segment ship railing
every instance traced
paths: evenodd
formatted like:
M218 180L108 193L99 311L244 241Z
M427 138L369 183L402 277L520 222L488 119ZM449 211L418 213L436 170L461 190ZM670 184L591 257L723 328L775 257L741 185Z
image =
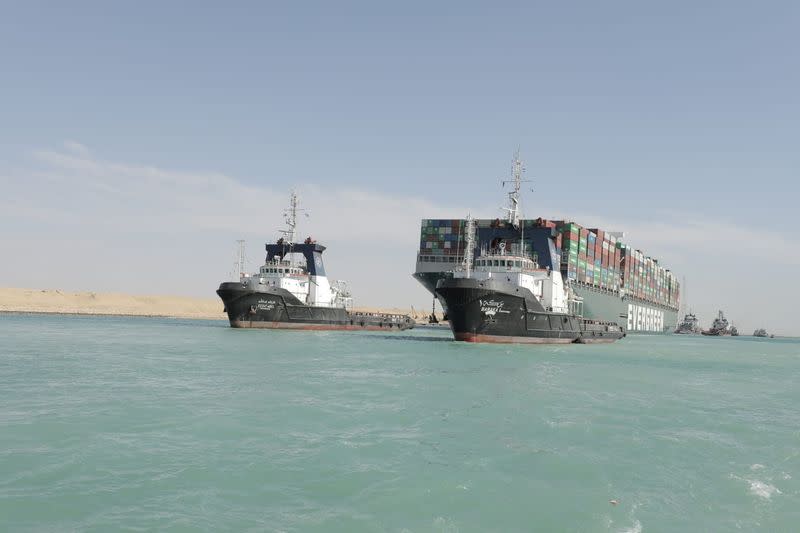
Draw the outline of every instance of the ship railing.
M478 257L491 257L493 258L498 257L515 258L531 260L538 263L538 253L534 252L527 254L519 253L518 249L513 251L495 248L483 249Z

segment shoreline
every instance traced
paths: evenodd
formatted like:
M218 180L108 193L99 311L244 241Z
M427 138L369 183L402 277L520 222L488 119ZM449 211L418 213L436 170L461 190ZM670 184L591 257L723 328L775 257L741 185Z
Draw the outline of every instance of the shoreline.
M0 310L0 316L7 315L44 315L67 316L90 317L109 317L132 318L156 318L178 320L205 320L209 321L218 320L222 320L227 322L228 318L224 316L219 318L204 316L177 316L161 314L137 314L88 312L76 311L41 311L19 310Z
M144 317L155 318L215 320L229 321L224 311L222 302L216 299L163 295L136 295L120 293L103 293L88 291L74 292L57 289L0 288L0 315L9 314L52 314L59 315L92 316ZM379 307L357 306L351 309L355 312L404 314L410 316L418 323L427 323L427 315L396 307Z

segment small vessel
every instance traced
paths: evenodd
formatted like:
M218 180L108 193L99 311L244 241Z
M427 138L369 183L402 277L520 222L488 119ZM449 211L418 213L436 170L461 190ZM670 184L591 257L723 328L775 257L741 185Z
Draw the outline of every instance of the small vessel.
M435 293L446 305L448 318L455 340L470 342L514 343L611 343L626 335L617 323L585 319L574 311L581 303L563 283L560 272L539 267L535 257L527 254L523 243L513 243L509 248L502 239L494 247L483 250L474 260L474 227L472 218L467 217L465 261L463 267L453 271L451 276L438 281Z
M698 334L701 332L698 320L696 316L691 312L684 316L683 320L677 327L674 333L677 334Z
M231 327L238 328L304 329L309 330L403 330L413 328L415 323L408 315L377 313L362 313L352 311L352 295L343 281L330 281L326 275L322 255L326 248L309 237L302 243L294 243L298 206L297 195L292 192L286 216L287 229L281 232L285 235L274 243L266 245L267 258L256 274L245 274L243 257L239 262L239 281L222 282L216 292L224 303Z
M738 329L733 325L731 325L730 328L730 335L733 336L739 336Z
M710 329L702 331L702 334L708 336L722 336L731 335L731 330L729 329L729 325L728 320L724 317L724 313L720 310L718 313L718 317L714 320Z
M754 331L753 336L756 337L760 337L765 338L769 336L767 332L764 328L759 328Z

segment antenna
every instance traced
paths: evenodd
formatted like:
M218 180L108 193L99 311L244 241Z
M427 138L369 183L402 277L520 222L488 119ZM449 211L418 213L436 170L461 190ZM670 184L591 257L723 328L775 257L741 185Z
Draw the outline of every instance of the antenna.
M466 277L469 278L471 274L472 262L473 262L475 238L474 220L469 213L466 219L465 236L466 240L463 263L466 271Z
M299 204L296 192L293 189L290 194L290 200L289 207L284 210L284 220L288 228L280 231L281 233L285 235L287 241L290 246L295 243L297 220L297 215L299 211L305 211L298 208Z
M515 228L519 228L520 210L520 191L522 183L530 182L532 180L523 180L522 176L526 169L523 166L520 156L519 146L512 161L512 175L511 179L502 181L503 186L508 183L512 184L513 190L508 193L509 199L509 206L503 209L509 212L507 219Z
M295 190L291 190L289 207L284 210L284 218L287 228L279 231L284 235L289 247L289 260L290 264L293 264L292 251L295 243L297 223L297 216L299 212L304 212L304 209L299 208L299 201Z
M237 245L237 261L236 266L238 274L237 278L241 279L246 276L245 268L245 240L240 239L236 241Z

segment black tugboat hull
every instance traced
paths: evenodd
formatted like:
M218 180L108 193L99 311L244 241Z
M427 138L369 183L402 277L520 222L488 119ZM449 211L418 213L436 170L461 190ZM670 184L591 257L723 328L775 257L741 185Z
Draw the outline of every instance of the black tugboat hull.
M540 337L484 334L465 332L454 333L454 340L463 342L484 343L511 344L570 344L576 342L576 339L570 338Z
M580 336L578 319L567 315L547 312L528 290L494 280L448 279L440 281L435 293L447 304L449 321L455 340L469 342L545 344L565 344L575 342Z
M528 344L609 343L626 336L618 325L586 320L576 316L560 313L555 313L545 310L529 290L496 280L449 279L440 281L435 292L447 305L450 324L455 340L469 342Z
M342 308L320 307L306 305L284 289L269 287L258 290L242 287L240 283L228 282L220 285L217 293L224 303L231 327L242 328L309 330L401 330L413 328L415 324L408 316L372 313L352 313Z

